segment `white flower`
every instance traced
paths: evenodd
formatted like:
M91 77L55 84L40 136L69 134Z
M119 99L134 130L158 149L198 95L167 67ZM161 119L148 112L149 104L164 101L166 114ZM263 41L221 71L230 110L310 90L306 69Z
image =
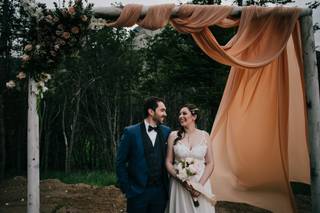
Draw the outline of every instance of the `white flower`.
M48 89L45 85L42 89L42 92L45 93Z
M182 167L182 163L180 162L176 164L174 164L174 166L175 170L179 171L183 169Z
M38 83L37 81L37 88L35 92L36 95L42 99L43 98L43 94L47 91L48 91L48 88L46 87L44 82L43 81L39 81Z
M39 95L41 93L41 89L39 88L37 88L36 91L34 91L36 95Z
M45 81L43 82L49 82L47 81L51 79L51 75L47 73L42 72L41 75L41 79Z
M188 157L184 160L189 164L193 164L194 163L194 159L190 157Z
M37 18L39 20L43 18L44 16L43 12L41 7L38 7L36 3L34 2L36 1L30 0L23 0L22 2L22 6L27 13L31 16Z
M188 177L186 169L181 169L183 170L180 170L178 174L177 173L177 177L181 180L184 181L188 179Z
M21 80L22 79L26 78L26 74L25 73L21 71L21 73L20 71L16 77Z
M11 80L7 82L6 85L7 88L13 88L17 85L16 84L13 80Z
M190 164L192 165L189 165L188 169L190 173L196 174L197 172L196 168L195 168L194 164Z
M38 87L43 88L45 85L43 81L39 81L38 83Z
M44 16L43 12L41 8L36 8L36 10L34 16L35 17L39 20L43 18L44 18Z
M55 51L58 51L60 47L57 43L54 47Z
M41 81L40 80L37 84L38 91L39 89L41 94L42 93L43 93L47 91L49 89L45 86L45 82Z
M27 0L26 3L27 1L31 9L32 8L36 8L37 5L36 5L35 1L33 1Z

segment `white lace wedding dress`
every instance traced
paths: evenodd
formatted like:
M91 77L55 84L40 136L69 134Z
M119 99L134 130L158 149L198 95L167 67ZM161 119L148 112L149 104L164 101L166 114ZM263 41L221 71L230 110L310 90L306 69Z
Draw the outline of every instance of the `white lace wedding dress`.
M166 213L215 213L215 207L201 195L198 198L199 204L201 204L197 207L194 206L190 193L175 179L171 177L170 184L169 201ZM192 181L199 181L204 171L205 166L204 162L205 162L204 158L206 154L207 150L207 142L204 134L200 134L204 136L198 139L201 141L190 150L185 144L179 141L175 146L174 144L174 150L175 160L184 159L190 157L196 159L199 163L199 173L191 178ZM204 186L205 190L211 193L211 184L209 179Z

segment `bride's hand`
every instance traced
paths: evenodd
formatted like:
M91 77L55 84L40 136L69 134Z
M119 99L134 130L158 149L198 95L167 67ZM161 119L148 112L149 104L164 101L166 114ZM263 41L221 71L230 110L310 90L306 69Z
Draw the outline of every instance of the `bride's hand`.
M184 188L190 192L192 189L193 191L193 187L186 181L181 181L181 183Z
M198 197L199 197L200 194L201 193L195 190L193 188L190 192L191 196L195 198Z
M198 197L200 194L200 192L199 192L193 188L193 186L186 181L182 182L182 184L186 190L188 190L192 196L193 197Z
M181 179L177 178L178 182L188 191L191 192L191 191L195 189L186 181L182 181Z

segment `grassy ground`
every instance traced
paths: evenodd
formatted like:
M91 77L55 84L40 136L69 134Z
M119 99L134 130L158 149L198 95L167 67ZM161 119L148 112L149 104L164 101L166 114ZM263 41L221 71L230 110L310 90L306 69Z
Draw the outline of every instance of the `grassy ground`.
M65 174L64 172L55 171L55 172L51 171L44 175L41 175L41 180L48 179L58 179L65 183L73 184L78 183L84 183L92 185L100 186L104 186L115 185L116 183L116 175L113 173L102 171L98 171L82 172L84 171L78 172L73 172L69 174Z

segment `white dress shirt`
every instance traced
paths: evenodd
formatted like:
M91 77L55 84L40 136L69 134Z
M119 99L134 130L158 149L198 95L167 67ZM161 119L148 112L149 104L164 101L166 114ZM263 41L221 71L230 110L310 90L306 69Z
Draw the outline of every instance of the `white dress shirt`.
M156 140L157 134L157 132L153 130L149 132L148 129L148 127L151 125L145 120L144 120L146 131L154 147L154 145Z

